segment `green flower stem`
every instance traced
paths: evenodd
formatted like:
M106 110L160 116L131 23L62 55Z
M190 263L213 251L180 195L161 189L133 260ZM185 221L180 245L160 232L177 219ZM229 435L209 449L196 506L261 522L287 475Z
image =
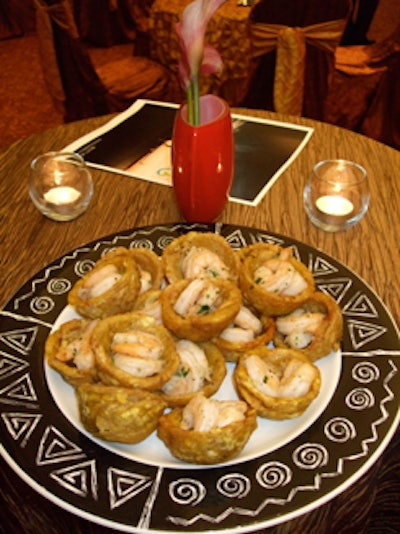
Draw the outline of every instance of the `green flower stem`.
M195 77L192 84L193 86L193 97L194 119L194 125L197 126L200 124L200 105L199 88L198 79L199 78Z
M187 92L188 121L192 125L197 127L200 123L200 112L199 91L198 80L199 79L195 78L190 85Z
M187 100L188 120L189 124L194 125L194 117L193 96L193 89L192 84L190 84L187 91Z

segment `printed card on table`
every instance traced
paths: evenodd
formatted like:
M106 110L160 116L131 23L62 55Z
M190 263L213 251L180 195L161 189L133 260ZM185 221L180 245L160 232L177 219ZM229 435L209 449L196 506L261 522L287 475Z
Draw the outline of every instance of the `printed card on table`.
M149 100L137 100L132 106L112 119L104 125L67 146L65 150L79 152L90 166L168 186L172 186L171 153L171 140L177 105ZM238 114L232 115L235 146L235 166L233 183L230 194L230 201L256 206L279 177L304 148L313 132L313 128Z

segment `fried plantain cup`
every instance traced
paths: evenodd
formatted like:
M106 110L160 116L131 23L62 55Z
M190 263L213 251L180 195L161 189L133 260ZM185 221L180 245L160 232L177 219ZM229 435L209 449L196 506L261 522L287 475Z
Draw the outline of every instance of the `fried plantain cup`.
M226 375L227 370L225 360L219 349L211 342L198 343L199 347L204 353L208 363L208 368L206 371L207 377L200 388L189 392L179 394L173 390L169 392L167 383L161 393L162 397L168 405L170 407L185 406L196 394L201 393L206 397L211 397L220 387ZM194 381L192 375L196 370L180 365L175 373L180 375L181 380Z
M141 276L141 287L140 294L150 290L158 290L161 288L164 278L164 276L161 258L152 250L144 248L132 248L129 252L139 268Z
M209 232L204 233L192 231L175 239L163 250L162 259L164 273L169 283L173 283L183 279L196 277L199 275L205 275L214 278L223 277L237 283L239 271L239 259L236 251L232 249L226 239L219 235ZM188 254L191 253L190 266L188 263Z
M281 348L277 349L269 349L260 347L247 353L240 358L236 366L233 377L236 388L239 396L255 409L258 415L265 418L277 420L289 419L300 416L317 396L320 390L321 380L319 369L300 352L292 349ZM269 366L267 374L262 367L256 368L257 378L257 383L249 373L247 365L251 365L249 361L253 356L257 356ZM301 375L296 376L296 369L291 376L291 382L289 386L284 378L285 369L289 366L290 362L299 366L305 363L307 375L303 370ZM282 390L269 394L269 389L274 389L275 375L283 386ZM301 388L301 395L299 387L298 380L302 381L305 386ZM289 395L289 389L295 394Z
M162 289L156 290L149 290L144 293L140 294L136 300L133 310L147 316L153 317L158 324L162 324L161 300L160 300Z
M196 342L208 341L217 336L224 328L230 324L239 311L242 303L242 296L238 287L232 282L217 277L212 283L218 293L218 302L215 309L207 306L200 306L197 314L181 315L175 311L176 304L183 291L191 284L191 280L181 280L166 287L161 294L162 319L165 327L175 334L178 338L190 340Z
M95 358L91 343L91 337L96 321L80 319L74 319L63 324L56 330L49 335L45 344L45 357L48 364L60 374L69 383L74 386L82 383L95 381L97 378L97 372L95 364Z
M257 426L257 419L255 410L248 406L244 420L233 422L224 427L203 431L187 430L181 427L183 408L176 408L160 417L157 432L158 437L162 440L173 456L188 463L210 465L226 462L239 455Z
M287 270L294 271L303 279L306 287L296 294L284 294L280 291L276 289L269 291L264 288L257 276L257 269L270 260L279 260L287 250L277 245L262 242L251 245L241 250L239 254L241 260L240 275L240 280L239 284L243 294L245 301L255 308L261 313L271 316L277 316L289 313L309 298L315 289L315 282L311 271L301 262L292 256L286 260L290 266Z
M153 318L136 312L128 313L106 318L100 321L94 330L92 340L98 374L103 384L150 390L156 390L161 388L177 370L179 363L179 357L176 351L174 340L168 331L162 326L157 324ZM152 336L158 340L162 349L162 354L158 359L161 365L157 371L146 376L138 376L119 367L114 364L113 341L115 335L131 332L131 331L140 332ZM141 358L144 367L153 361L149 358Z
M165 410L166 405L159 395L143 390L111 386L107 386L103 384L82 384L76 388L76 395L80 418L86 430L96 437L109 441L133 444L143 441L157 428L158 419Z
M73 306L82 317L96 319L131 311L136 299L139 294L141 285L140 272L134 259L124 247L118 247L96 262L93 268L75 283L68 295L68 303Z
M296 341L296 333L289 336L279 331L280 320L285 320L285 316L277 319L277 326L273 340L276 347L295 348L308 357L310 361L314 361L331 353L339 349L343 333L343 319L340 307L334 299L320 291L317 291L301 305L301 309L306 313L311 314L322 314L323 317L314 333L310 336L311 340L306 346L302 347L303 343L299 345Z
M238 360L243 354L260 346L266 346L273 338L275 331L275 322L273 318L264 315L260 318L262 325L262 330L259 334L255 335L252 340L240 342L241 341L232 341L219 336L213 339L213 341L223 354L227 362L237 362Z

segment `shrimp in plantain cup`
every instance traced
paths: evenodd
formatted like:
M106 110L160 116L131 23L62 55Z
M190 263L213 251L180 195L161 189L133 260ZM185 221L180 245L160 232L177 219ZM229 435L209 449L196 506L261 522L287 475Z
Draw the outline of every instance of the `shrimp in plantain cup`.
M275 331L275 323L274 318L259 314L257 311L242 305L239 312L231 324L220 333L213 341L221 351L228 362L236 362L242 354L258 346L266 346L271 340Z
M224 357L218 348L212 342L195 343L188 340L178 340L176 343L177 351L180 359L180 363L178 369L169 381L162 387L161 392L162 396L169 406L181 406L186 404L196 395L201 392L204 396L209 397L215 393L219 388L226 374L226 366Z
M299 307L289 314L282 316L276 318L276 329L274 337L274 342L275 346L280 347L293 348L299 350L312 361L316 360L327 355L333 350L338 350L339 348L343 330L343 320L341 311L339 306L333 298L319 291L317 291Z
M162 292L161 297L162 317L164 325L179 338L186 339L196 342L209 340L219 335L221 331L229 325L240 310L242 298L239 288L232 282L219 278L217 279L204 279L182 280L169 285Z
M255 410L242 401L227 401L210 399L198 393L185 407L176 408L160 417L157 432L158 437L164 442L173 456L186 462L209 465L225 462L237 456L243 449L257 425Z
M284 348L274 349L260 347L243 355L239 360L234 372L234 382L240 397L255 409L258 415L266 418L279 420L293 418L302 414L319 393L321 383L320 370L299 351Z
M68 295L68 303L73 306L80 315L86 318L96 319L127 312L131 310L140 291L141 285L140 271L134 259L124 247L118 247L96 262L93 268L75 283Z
M163 251L162 259L164 270L167 280L171 283L176 282L182 279L202 278L206 277L215 278L222 278L230 280L236 283L238 281L239 263L239 259L237 254L222 236L209 232L202 233L193 231L179 237L170 243Z
M241 260L240 279L240 285L246 302L250 304L260 312L267 315L280 315L290 313L310 296L314 292L315 284L311 271L301 262L296 259L291 248L282 248L274 244L262 243L257 243L244 248L240 253Z
M99 377L104 384L152 390L156 390L160 388L171 378L178 368L179 360L174 341L169 332L162 326L157 324L154 318L135 312L105 318L99 322L93 333L92 342Z
M95 357L91 342L92 333L97 323L96 320L73 319L63 324L56 330L51 333L46 340L45 347L45 357L49 366L56 370L64 379L67 382L74 386L82 383L95 381L97 378L97 370L95 364Z

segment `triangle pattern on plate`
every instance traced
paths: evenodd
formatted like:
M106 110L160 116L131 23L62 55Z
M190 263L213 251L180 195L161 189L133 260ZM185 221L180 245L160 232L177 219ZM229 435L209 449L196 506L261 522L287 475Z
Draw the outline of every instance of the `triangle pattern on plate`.
M82 497L87 497L90 495L95 499L97 499L98 490L96 466L95 460L87 460L87 461L65 467L52 472L50 475L56 482L67 490Z
M10 347L25 355L28 354L35 341L38 331L38 327L27 327L29 328L20 329L2 333L0 336L0 341L6 344Z
M60 431L53 426L46 427L46 429L41 439L37 454L36 463L38 465L52 464L53 463L85 457L85 455L80 447L79 447L66 438Z
M152 482L149 477L127 471L114 468L110 468L108 471L108 485L110 496L110 506L112 510L134 497L140 493L153 483Z
M19 372L23 370L28 366L28 362L25 361L10 354L0 351L0 377L4 378L8 377L14 373Z
M12 413L5 413L1 414L6 427L12 438L16 441L20 441L21 447L25 447L28 441L30 436L42 417L42 414L35 414L14 412Z
M387 328L379 325L364 322L350 319L347 324L351 339L353 347L356 350L364 346L368 343L378 338L387 332Z

